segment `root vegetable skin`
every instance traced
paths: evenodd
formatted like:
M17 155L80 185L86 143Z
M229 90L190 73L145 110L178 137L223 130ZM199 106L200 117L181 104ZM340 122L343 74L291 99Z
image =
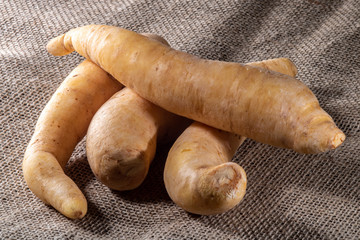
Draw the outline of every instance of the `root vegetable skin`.
M175 142L168 155L165 166L164 173L164 181L166 189L171 199L180 207L189 212L202 215L209 215L222 213L236 206L243 198L246 192L247 178L244 169L236 163L231 162L233 156L238 148L243 142L245 138L229 132L225 132L197 122L194 122L185 130ZM296 66L288 59L284 58L280 58L250 63L247 65L257 66L289 75L294 77L297 72Z
M47 50L54 55L65 55L75 50L83 56L96 63L126 86L132 89L141 96L171 112L181 115L217 128L251 138L257 141L284 148L289 148L301 153L318 153L338 147L345 139L343 132L337 128L332 119L326 112L321 109L316 98L309 88L294 78L260 68L248 66L237 63L224 62L201 59L186 53L175 50L159 42L140 35L134 32L112 26L94 25L89 25L72 30L50 41L47 46Z
M47 104L41 114L36 125L34 133L26 150L23 162L23 171L26 182L31 191L44 202L51 205L60 212L71 219L81 218L87 213L87 203L85 197L75 183L64 173L63 169L68 161L76 145L85 135L91 119L99 107L116 92L120 90L122 86L99 67L90 61L86 60L73 70L56 91Z

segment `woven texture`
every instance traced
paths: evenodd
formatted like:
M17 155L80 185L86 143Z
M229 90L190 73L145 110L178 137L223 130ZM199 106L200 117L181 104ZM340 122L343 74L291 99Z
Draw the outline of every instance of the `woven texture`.
M2 79L0 83L0 130L1 134L0 155L0 239L107 239L111 238L122 239L360 239L360 27L360 4L357 0L339 1L312 0L306 1L237 1L233 0L169 1L134 0L130 1L28 1L22 0L12 1L0 0L0 71ZM88 165L83 141L77 146L65 171L78 185L88 199L89 209L85 219L75 221L66 218L51 207L45 205L30 192L23 178L21 167L22 157L33 132L39 114L60 83L83 59L76 54L60 57L50 56L44 48L48 40L72 28L88 24L101 24L114 25L140 32L152 32L164 36L174 48L188 52L204 58L228 61L247 62L279 57L289 57L299 68L298 78L309 86L318 98L321 106L331 115L336 123L348 137L341 147L328 153L315 155L301 155L289 150L280 149L248 140L239 148L234 160L245 168L248 178L247 194L240 204L228 212L214 216L198 216L187 213L172 203L165 190L162 178L164 164L169 146L163 146L159 149L145 182L136 190L127 192L113 192L96 180Z

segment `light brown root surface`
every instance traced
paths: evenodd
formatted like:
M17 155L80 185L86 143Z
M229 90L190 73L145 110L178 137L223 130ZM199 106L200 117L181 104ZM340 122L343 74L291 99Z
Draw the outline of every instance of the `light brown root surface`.
M84 136L90 123L92 117L100 106L117 91L123 86L113 79L99 67L90 61L86 60L73 70L56 91L47 104L41 114L36 125L34 133L26 150L23 162L23 173L28 186L34 194L46 203L51 205L61 213L70 218L83 218L87 211L87 203L85 198L80 190L74 182L64 173L63 169L68 161L76 145Z

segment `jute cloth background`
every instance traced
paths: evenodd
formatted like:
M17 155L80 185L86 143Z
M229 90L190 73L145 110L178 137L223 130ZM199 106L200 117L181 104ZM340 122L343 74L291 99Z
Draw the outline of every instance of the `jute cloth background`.
M148 0L128 1L52 1L0 0L0 115L1 144L0 149L0 239L7 239L235 239L360 239L360 43L360 4L357 0L339 1L310 0L306 1L238 1L232 0L178 1L152 1ZM164 36L173 47L205 58L227 61L248 62L277 57L290 57L298 67L300 79L309 86L318 98L322 107L332 116L337 124L347 134L347 139L339 149L318 155L301 155L289 150L279 149L252 141L248 139L239 149L234 161L244 167L248 176L247 193L243 202L229 212L214 216L198 216L187 213L172 203L165 190L162 178L164 163L169 145L160 148L145 182L137 190L126 192L116 192L110 190L96 180L88 165L83 140L77 147L65 171L78 185L87 197L89 209L85 218L81 220L69 220L37 199L27 187L22 176L21 163L24 152L41 110L64 78L83 59L76 54L63 57L51 57L44 48L48 40L72 28L92 23L114 25L140 32L152 32Z

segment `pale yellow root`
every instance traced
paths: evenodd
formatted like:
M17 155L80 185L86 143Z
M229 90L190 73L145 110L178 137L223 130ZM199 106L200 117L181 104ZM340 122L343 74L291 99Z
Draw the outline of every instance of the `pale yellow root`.
M161 107L171 112L206 124L213 127L245 136L260 142L284 148L289 148L301 153L319 153L335 148L344 141L345 137L344 133L338 129L330 116L320 108L318 101L310 89L297 79L258 67L246 66L242 64L201 59L186 53L175 50L166 45L131 31L111 26L97 25L90 25L74 29L50 41L47 46L48 51L55 55L65 55L75 50L83 56L92 60L126 86L132 89L141 96Z
M195 122L186 129L175 142L168 155L165 166L164 173L164 180L166 189L171 199L179 206L189 212L202 215L209 215L222 213L236 206L243 198L246 192L247 178L244 169L236 163L230 162L237 149L243 142L245 138L229 132L225 132L197 122ZM257 62L249 63L249 65L258 66L292 76L296 75L297 71L296 66L288 59L280 58Z
M45 107L40 116L35 128L34 134L26 150L23 162L23 173L28 186L34 194L47 204L51 205L60 212L66 216L73 219L84 217L87 211L87 202L83 194L74 182L64 173L63 169L68 161L76 145L84 136L90 123L91 119L99 107L116 92L120 90L122 86L104 71L92 62L86 60L74 69L59 87Z

